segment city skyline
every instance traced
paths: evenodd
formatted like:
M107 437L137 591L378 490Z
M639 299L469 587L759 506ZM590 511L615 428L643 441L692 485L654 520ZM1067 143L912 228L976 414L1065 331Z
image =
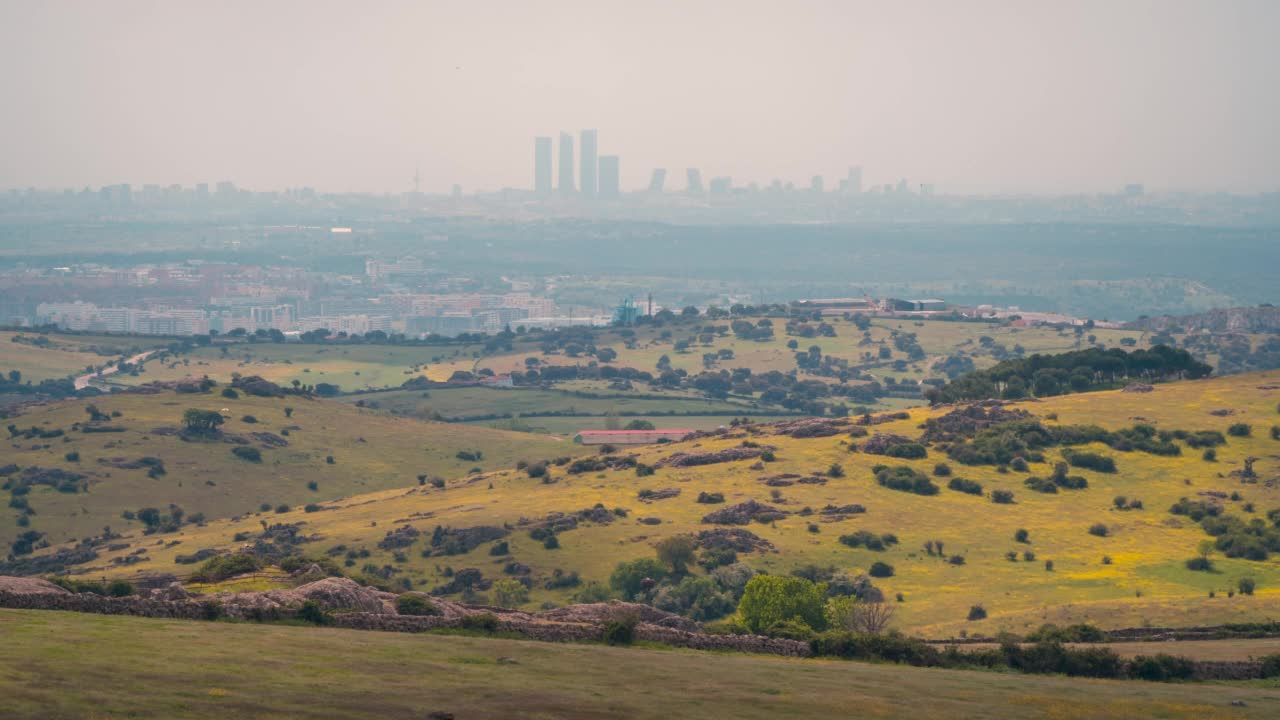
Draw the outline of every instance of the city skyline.
M496 4L492 9L389 1L373 11L326 3L121 3L0 3L0 88L10 109L0 141L0 189L193 183L221 177L255 189L310 186L329 192L404 192L419 167L422 190L528 188L527 138L539 128L601 128L622 163L621 189L643 189L653 168L700 167L710 176L767 184L775 178L805 186L816 173L834 182L851 162L867 167L867 187L910 178L955 192L1049 194L1098 191L1141 182L1150 190L1256 192L1280 189L1280 95L1265 91L1280 60L1280 5L1254 0L1043 3L976 0L972 3L802 2L793 7L761 2ZM233 35L244 40L236 53L216 39ZM172 29L199 25L208 31L192 38ZM284 92L275 77L294 77Z

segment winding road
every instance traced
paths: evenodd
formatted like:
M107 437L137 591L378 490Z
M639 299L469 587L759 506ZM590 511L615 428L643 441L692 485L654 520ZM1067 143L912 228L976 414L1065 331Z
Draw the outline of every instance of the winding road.
M121 362L119 362L98 372L86 374L75 378L74 382L74 386L77 391L85 389L90 385L92 380L106 376L117 372L121 364L135 364L143 361L158 351L156 350L150 350L132 356Z

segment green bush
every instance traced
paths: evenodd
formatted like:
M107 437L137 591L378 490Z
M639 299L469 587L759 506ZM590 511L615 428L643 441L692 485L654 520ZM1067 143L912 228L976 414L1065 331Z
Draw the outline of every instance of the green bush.
M614 646L625 646L634 643L637 620L633 616L609 621L605 623L602 633L602 639L606 644Z
M1280 677L1280 654L1270 654L1260 658L1261 664L1261 676L1264 678Z
M1246 423L1236 423L1228 426L1227 434L1233 437L1250 437L1252 433L1252 426Z
M1025 529L1020 528L1015 531L1014 538L1016 542L1023 543L1030 543L1029 532Z
M1089 534L1100 537L1107 537L1109 534L1109 530L1105 524L1101 523L1094 523L1088 530Z
M949 476L953 473L951 467L946 463L940 462L935 465L933 472L934 476L943 477Z
M255 556L247 554L235 554L215 557L208 560L190 577L194 582L211 583L218 582L233 576L246 573L253 572L259 569L259 562Z
M1256 588L1256 582L1251 578L1243 578L1238 581L1238 585L1239 592L1243 595L1253 595Z
M975 605L970 608L967 616L967 620L972 621L982 620L987 618L987 612L982 605Z
M948 483L948 488L957 491L973 495L981 495L983 491L983 487L980 483L960 477L953 477Z
M1191 679L1194 674L1194 663L1186 658L1161 653L1153 656L1137 656L1129 663L1129 674L1133 677L1150 681L1163 681Z
M499 626L499 619L495 614L488 612L472 614L464 615L461 620L461 626L463 629L489 632L493 632L497 630Z
M414 594L403 594L397 597L396 604L397 612L402 615L422 616L439 615L439 610L428 599L420 595Z
M249 446L235 446L231 451L234 456L243 460L254 463L260 463L262 459L261 452L256 448Z
M331 619L328 613L314 600L307 600L296 610L296 618L315 625L325 625L329 623Z
M872 562L872 564L868 570L868 574L873 577L882 578L892 577L895 573L894 568L890 565L880 561Z
M923 474L907 466L899 466L892 468L876 466L881 469L875 471L876 481L882 486L887 488L921 495L930 496L938 494L940 488Z
M991 493L991 499L993 503L1000 504L1014 504L1014 496L1012 492L1007 490L993 490Z

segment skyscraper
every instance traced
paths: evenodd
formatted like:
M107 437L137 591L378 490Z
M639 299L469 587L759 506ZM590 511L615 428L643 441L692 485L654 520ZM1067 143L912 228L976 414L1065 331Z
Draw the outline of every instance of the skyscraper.
M861 166L851 166L848 171L848 177L846 183L846 192L853 194L858 194L862 192L862 170Z
M666 168L655 168L652 173L651 180L648 189L649 193L662 193L664 189L666 173Z
M701 193L704 191L700 169L696 168L689 168L686 170L687 182L686 192L690 193Z
M566 195L575 193L574 168L574 153L572 136L562 131L559 137L559 170L558 189L561 194Z
M596 195L598 187L597 174L597 130L581 130L579 147L580 161L579 184L581 193L586 197L592 197ZM604 170L600 170L601 175Z
M617 198L620 194L620 175L619 157L615 155L599 156L599 195L604 198Z
M551 137L535 137L535 192L540 197L549 196L552 190L552 149L553 141Z
M824 178L820 175L814 175L811 180L810 191L815 194L822 194L824 191Z

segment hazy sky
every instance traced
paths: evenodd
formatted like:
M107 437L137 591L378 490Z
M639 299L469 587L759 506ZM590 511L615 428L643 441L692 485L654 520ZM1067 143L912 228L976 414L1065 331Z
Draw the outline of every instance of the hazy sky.
M533 136L597 127L601 154L620 154L624 189L644 185L652 167L665 166L682 181L685 166L762 185L775 177L805 185L812 174L826 174L829 186L852 164L864 165L866 182L933 182L946 192L1105 190L1140 181L1152 189L1280 190L1280 0L1234 1L814 1L360 2L0 1L0 187L212 182L226 178L256 190L308 185L324 190L406 191L419 164L425 190L444 191L455 181L468 190L532 186Z

